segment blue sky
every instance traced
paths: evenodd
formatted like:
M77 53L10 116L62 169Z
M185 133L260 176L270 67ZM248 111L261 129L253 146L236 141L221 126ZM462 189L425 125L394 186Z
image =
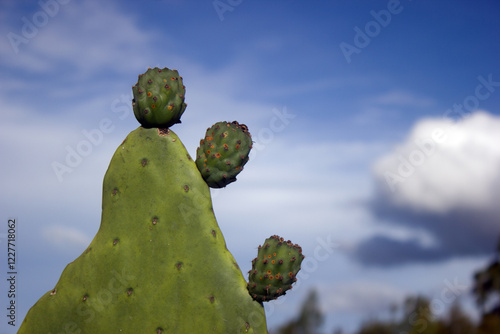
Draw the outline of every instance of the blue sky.
M500 5L493 1L256 1L93 1L49 0L37 2L0 0L0 101L1 105L0 148L3 160L0 233L5 233L8 218L17 218L18 290L18 323L41 295L53 287L64 267L85 249L99 228L102 179L113 152L127 134L138 126L131 109L131 87L149 66L177 68L185 80L187 108L180 123L173 128L192 155L207 127L216 122L237 120L248 125L255 143L250 161L233 185L212 192L216 215L230 251L246 273L260 243L274 233L301 244L307 257L298 285L285 297L266 306L270 330L294 316L310 288L318 288L326 317L325 333L338 325L351 332L367 317L387 315L388 304L401 302L405 295L423 293L434 301L436 316L452 303L447 292L454 285L455 297L473 309L469 288L473 271L486 264L500 234L498 193L500 176L500 86L498 24ZM53 168L56 163L68 166L68 172L58 174ZM80 152L79 158L70 158L71 152ZM1 275L6 275L4 254ZM3 319L0 328L10 330Z

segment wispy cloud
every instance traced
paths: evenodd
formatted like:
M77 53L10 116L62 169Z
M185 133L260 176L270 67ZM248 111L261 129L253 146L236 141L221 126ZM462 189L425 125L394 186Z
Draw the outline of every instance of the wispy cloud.
M368 211L364 205L364 201L369 195L368 177L362 177L364 168L368 172L371 159L381 150L379 143L343 142L329 142L319 143L308 140L304 133L300 135L302 139L297 145L294 132L280 135L246 165L235 184L215 192L214 205L222 222L230 222L239 217L234 223L242 229L248 229L248 233L255 233L263 236L273 231L285 231L287 238L305 241L327 233L334 235L336 240L342 240L343 247L371 232L365 225L370 219ZM257 208L241 216L242 207Z
M61 7L53 17L37 29L38 32L17 46L18 52L14 52L11 42L6 38L1 39L2 47L0 53L6 65L26 71L37 73L60 70L67 76L71 77L75 76L86 77L97 71L103 71L120 72L123 68L141 66L155 57L144 51L155 36L153 32L145 32L138 29L133 15L124 13L117 9L117 5L111 2L71 2ZM15 33L23 38L22 26L3 27L1 34Z
M389 106L400 106L423 107L427 107L431 106L435 104L435 100L425 97L421 97L407 91L395 90L390 91L374 97L370 99L370 104Z
M51 225L43 228L42 232L42 236L47 243L61 249L69 249L67 248L84 250L87 247L91 240L91 238L80 230L60 225Z
M426 97L410 91L394 89L388 89L385 92L371 95L359 100L357 104L356 110L352 117L353 123L363 126L372 126L376 123L378 130L387 129L391 129L391 135L404 135L390 125L397 122L399 124L417 111L419 115L429 113L429 109L437 104L432 98ZM387 86L387 83L383 83L382 87Z
M380 314L387 310L391 304L399 304L404 298L406 292L389 284L385 284L367 280L358 280L351 282L346 282L322 287L323 305L325 312L331 313L348 312L356 312L362 314Z

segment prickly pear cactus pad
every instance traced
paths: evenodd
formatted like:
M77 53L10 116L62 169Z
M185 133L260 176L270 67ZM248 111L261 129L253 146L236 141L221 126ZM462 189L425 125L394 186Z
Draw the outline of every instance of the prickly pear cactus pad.
M301 248L277 236L271 236L259 249L257 258L253 261L248 284L228 249L213 212L209 187L223 187L236 180L236 176L247 162L252 143L247 127L237 122L220 122L209 128L197 151L197 160L193 161L179 138L169 127L178 122L186 107L182 79L176 70L154 68L139 76L137 84L133 86L133 110L141 126L131 132L115 151L105 175L103 185L101 223L96 235L85 251L64 269L57 283L37 301L28 312L17 334L53 334L68 333L91 334L169 334L205 333L224 334L246 333L267 334L266 318L262 302L277 298L291 288L303 258Z
M301 247L278 236L274 235L267 239L263 245L258 247L258 256L252 262L252 268L249 272L249 277L248 290L254 299L261 302L273 300L286 293L286 291L292 288L292 284L296 281L296 276L300 268L303 257Z
M243 170L243 166L249 161L249 153L252 147L252 139L247 127L243 124L234 121L232 122L219 122L207 129L205 137L200 141L200 145L197 150L196 164L203 177L209 186L213 188L221 188L237 180L236 176Z
M248 293L247 284L235 260L227 248L213 211L209 187L179 138L168 126L179 121L180 115L184 110L182 82L178 74L165 70L151 69L142 76L134 89L134 94L145 96L135 101L134 110L138 110L142 126L131 132L115 151L105 175L103 185L101 223L97 233L87 249L64 269L58 281L28 312L19 330L19 334L56 334L60 333L105 334L114 333L125 334L244 333L267 334L264 307ZM168 108L173 103L174 112ZM148 107L148 113L141 114Z
M150 68L143 74L139 75L137 83L132 87L133 93L133 108L134 114L139 122L145 127L154 127L167 128L177 123L180 123L180 118L186 108L186 103L184 103L185 95L185 87L182 79L177 70L171 70L167 68L161 69L157 67L152 69Z

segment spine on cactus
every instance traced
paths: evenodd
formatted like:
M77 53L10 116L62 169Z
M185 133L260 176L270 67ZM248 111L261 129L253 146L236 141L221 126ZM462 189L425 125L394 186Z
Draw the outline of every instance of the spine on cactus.
M255 301L263 302L273 300L285 294L287 290L291 289L293 284L296 280L297 273L300 269L303 258L301 247L276 235L273 235L265 241L263 245L258 247L258 256L252 262L252 268L249 272L249 281L247 285L250 294Z
M202 176L208 185L213 188L222 188L235 181L238 174L243 170L243 166L249 161L249 153L252 147L252 139L250 134L246 125L234 121L232 122L219 122L207 129L205 136L200 142L200 145L197 150L196 164Z

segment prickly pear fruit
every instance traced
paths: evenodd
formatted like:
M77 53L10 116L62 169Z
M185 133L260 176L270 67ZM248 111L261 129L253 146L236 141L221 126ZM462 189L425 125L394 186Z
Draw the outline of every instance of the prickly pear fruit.
M196 164L202 176L209 186L213 188L221 188L236 180L236 176L243 170L243 166L249 161L249 153L252 147L252 139L247 127L243 124L234 121L232 122L219 122L207 129L205 137L200 141L200 145L197 150Z
M29 310L17 334L50 333L152 333L229 333L267 334L264 308L248 294L246 282L232 255L227 249L213 212L210 191L184 146L172 130L140 127L130 133L114 154L104 178L101 226L87 250L65 268L57 284Z
M292 284L297 280L296 276L300 268L303 257L301 247L278 236L274 235L267 239L263 245L258 247L258 256L252 262L252 268L249 272L249 282L247 285L250 294L254 300L261 302L273 300L286 293L286 291L292 288Z
M177 70L171 70L167 68L161 69L157 67L152 69L150 68L143 74L139 75L137 83L132 87L133 93L133 108L134 114L141 125L148 128L152 127L167 128L177 123L180 123L180 119L186 107L186 103L184 103L185 95L185 87L182 80Z

